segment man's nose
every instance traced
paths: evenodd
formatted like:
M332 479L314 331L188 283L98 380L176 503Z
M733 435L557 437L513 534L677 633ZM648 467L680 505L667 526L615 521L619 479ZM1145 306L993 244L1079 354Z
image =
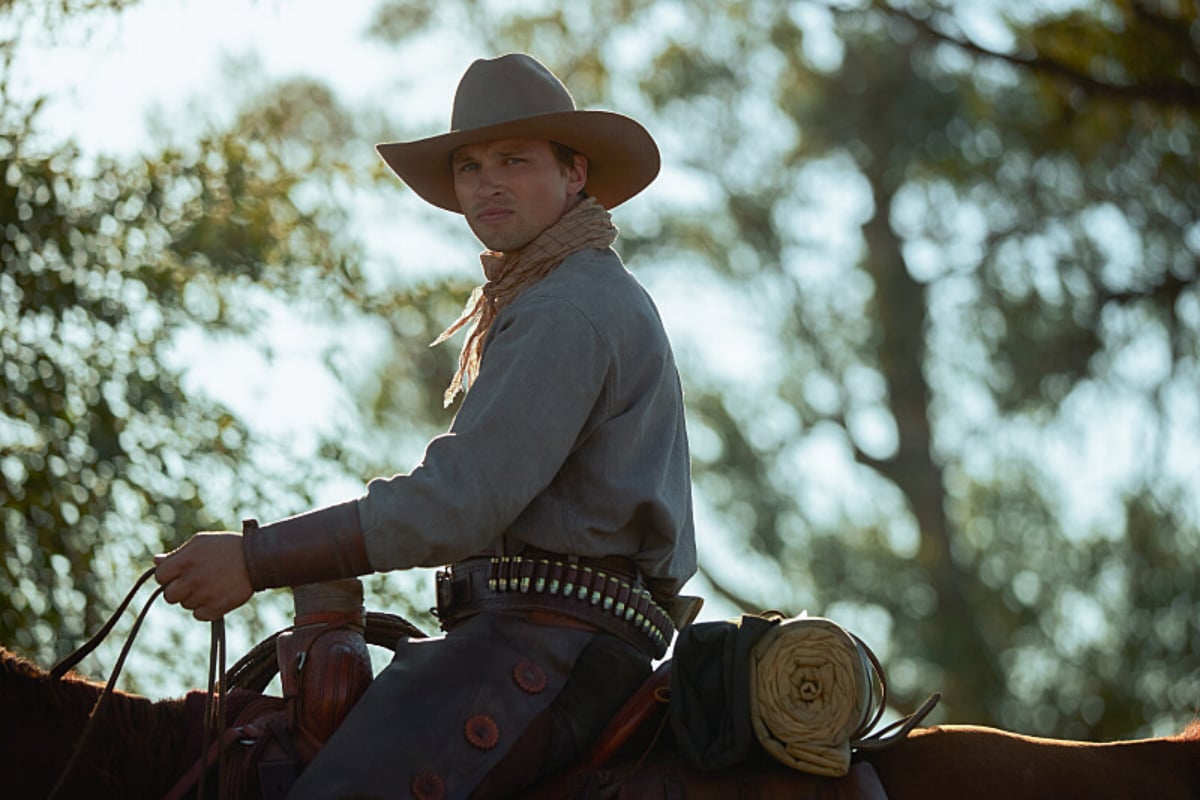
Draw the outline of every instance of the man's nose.
M500 171L494 167L481 165L478 169L477 174L478 183L476 188L477 193L486 194L492 194L499 190L502 186Z

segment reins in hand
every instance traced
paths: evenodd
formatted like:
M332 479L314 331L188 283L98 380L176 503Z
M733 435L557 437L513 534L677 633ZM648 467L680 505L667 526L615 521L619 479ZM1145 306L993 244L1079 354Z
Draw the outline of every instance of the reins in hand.
M66 764L48 798L54 800L59 797L67 779L76 766L94 731L96 720L101 716L113 692L133 643L142 624L152 605L164 592L165 586L158 586L147 600L138 614L110 675L90 714L70 759ZM212 623L209 665L208 693L205 710L202 754L208 752L214 718L220 731L225 727L224 681L226 658L224 619L219 618ZM59 680L97 648L111 631L138 591L155 574L156 568L152 566L140 576L114 612L96 634L52 668L50 674L53 679ZM217 764L219 785L224 743L222 739L219 743ZM204 797L204 772L200 774L198 797ZM214 702L216 707L215 716L213 712Z

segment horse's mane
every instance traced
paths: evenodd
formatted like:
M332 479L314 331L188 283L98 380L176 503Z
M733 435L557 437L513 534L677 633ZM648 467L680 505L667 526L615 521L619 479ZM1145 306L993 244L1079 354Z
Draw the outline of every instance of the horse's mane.
M35 698L40 709L48 716L61 714L68 718L88 717L104 685L73 672L56 681L46 669L0 646L0 703L6 710L19 708L32 702ZM137 737L162 724L176 724L183 716L183 700L167 700L154 702L144 697L117 690L113 693L110 709L121 733ZM32 691L36 687L36 696Z
M43 796L71 755L104 686L72 672L57 680L40 666L0 646L0 742L4 742L4 760L23 767L16 777L19 785L29 780L30 796ZM86 779L90 797L119 796L131 787L113 785L111 777L138 774L154 785L159 784L157 765L177 760L184 746L184 700L154 700L117 690L109 699L97 726L102 725L90 739L78 768L81 782Z

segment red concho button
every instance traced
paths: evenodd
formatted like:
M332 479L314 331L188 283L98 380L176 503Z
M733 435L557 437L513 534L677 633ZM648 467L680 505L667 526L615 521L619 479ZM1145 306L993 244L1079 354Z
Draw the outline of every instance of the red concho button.
M413 779L410 787L413 797L417 800L444 800L445 796L444 782L438 773L430 771L425 771L417 774Z
M513 678L516 684L524 691L531 694L537 694L544 690L547 684L547 678L543 669L536 663L528 659L519 660L513 670Z
M472 746L482 750L491 750L499 741L499 730L497 724L488 714L477 714L468 719L465 728L465 736Z

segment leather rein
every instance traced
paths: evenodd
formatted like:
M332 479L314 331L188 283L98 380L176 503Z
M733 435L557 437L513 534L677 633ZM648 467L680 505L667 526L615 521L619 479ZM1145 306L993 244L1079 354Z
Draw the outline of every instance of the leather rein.
M203 734L198 769L189 770L167 796L183 795L199 771L197 797L204 798L206 763L212 745L214 717L217 731L225 730L226 647L224 617L211 622L211 634L207 693L203 721ZM95 723L107 706L137 634L151 606L162 594L165 587L159 586L143 605L123 646L111 673L90 714L73 752L47 799L58 800L68 777L75 768L95 729ZM115 611L95 635L52 668L49 675L58 681L96 648L111 631L138 591L156 572L152 566L139 577ZM220 792L225 739L219 735L215 744L218 788Z

